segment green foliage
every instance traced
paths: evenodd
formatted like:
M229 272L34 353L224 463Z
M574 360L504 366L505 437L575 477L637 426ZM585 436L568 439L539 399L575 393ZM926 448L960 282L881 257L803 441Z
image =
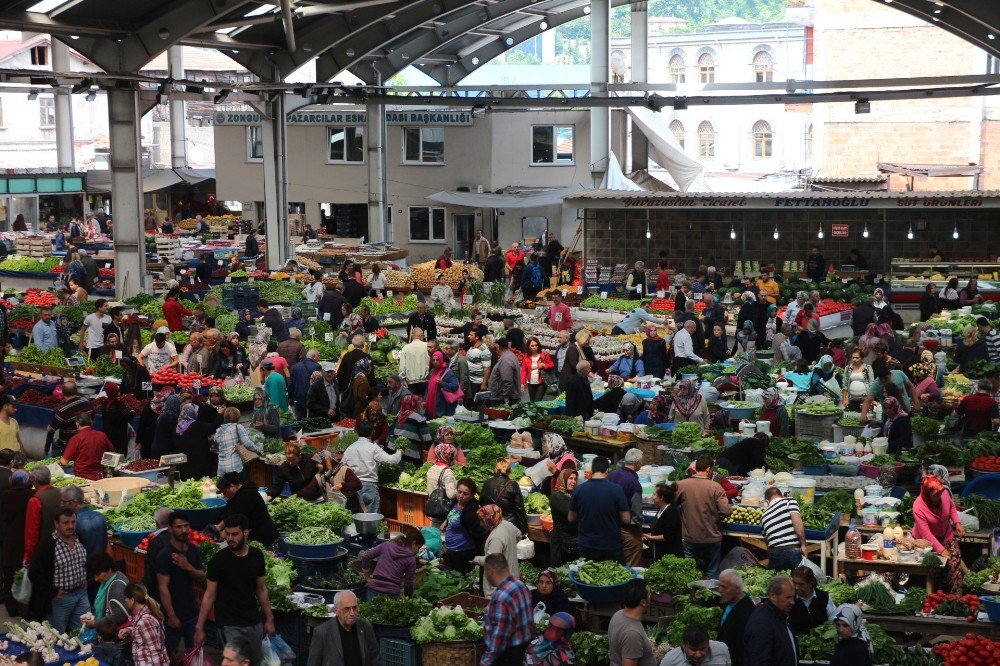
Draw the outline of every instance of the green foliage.
M287 498L277 498L268 504L268 511L271 518L279 532L296 532L299 528L299 514L309 507L309 503L301 498L295 497L289 497Z
M420 585L414 589L414 595L431 603L436 604L445 599L461 592L470 591L473 586L473 578L454 570L444 570L437 568L433 568L428 571Z
M670 555L666 555L652 564L645 573L644 577L651 591L656 594L669 593L673 595L682 594L687 591L689 583L700 580L701 576L696 563L693 559L680 558Z
M35 344L30 344L21 349L16 358L17 361L25 363L45 365L61 367L68 367L64 353L57 347L43 353Z
M577 631L572 636L570 641L576 657L576 663L580 666L601 666L610 663L610 657L609 640L607 634L597 634L587 631Z
M368 601L359 603L359 617L375 624L391 626L413 626L419 620L429 615L433 607L430 603L423 599L417 598L395 598L380 596Z
M325 527L338 532L353 523L353 515L347 508L335 503L328 502L319 504L310 504L299 513L299 528L316 527Z
M541 493L536 492L528 495L524 501L524 506L527 513L538 514L545 514L550 510L548 497Z
M100 355L91 367L93 376L98 377L115 377L119 379L123 378L125 373L124 369L107 355Z
M711 639L717 638L717 631L723 610L719 606L711 607L705 607L692 604L688 604L678 614L671 623L667 631L667 639L670 645L681 645L684 631L690 624L698 624L707 630Z

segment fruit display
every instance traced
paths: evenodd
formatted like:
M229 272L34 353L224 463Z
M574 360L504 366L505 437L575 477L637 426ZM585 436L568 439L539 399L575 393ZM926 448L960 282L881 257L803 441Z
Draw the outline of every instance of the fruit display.
M980 606L980 600L977 595L969 594L959 597L958 595L937 591L927 596L923 604L923 614L951 617L964 617L970 622L974 621Z
M208 377L195 372L186 373L181 373L173 369L164 369L150 375L154 384L177 386L181 388L194 388L197 381L201 388L207 388L213 386L222 386L226 380Z
M723 522L729 524L760 525L761 520L763 513L761 509L736 505L732 512Z
M46 407L53 407L59 404L61 400L53 395L44 393L33 389L21 393L18 397L18 401L23 403Z
M1000 472L1000 456L979 456L970 461L969 466L970 467L977 470L989 472Z
M971 664L995 664L1000 663L1000 642L992 640L987 637L968 632L962 640L945 643L938 643L932 647L932 652L940 658L945 666L965 666Z
M141 472L159 468L159 461L156 459L139 459L131 462L123 467L124 471L135 472Z
M468 270L471 278L482 281L484 275L477 265L471 264L454 263L451 268L439 272L435 267L435 261L413 265L410 283L415 282L420 290L429 291L437 284L437 274L443 272L445 276L446 283L453 289L457 289L462 279L462 270Z
M56 296L48 291L42 291L36 288L26 290L25 295L22 301L25 304L38 307L50 307L56 304Z
M387 270L382 272L386 282L386 290L407 290L412 287L413 281L411 274L409 272L398 270Z

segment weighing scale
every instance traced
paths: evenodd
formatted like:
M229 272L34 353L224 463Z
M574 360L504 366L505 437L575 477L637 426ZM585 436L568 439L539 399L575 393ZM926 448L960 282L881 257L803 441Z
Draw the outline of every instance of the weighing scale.
M106 452L102 454L101 460L101 464L105 469L105 477L111 477L113 470L119 466L124 458L123 454L111 452Z
M179 466L187 463L187 458L186 454L168 454L160 457L159 464L162 467L168 467L166 474L168 482L171 488L175 488L175 480L179 480Z

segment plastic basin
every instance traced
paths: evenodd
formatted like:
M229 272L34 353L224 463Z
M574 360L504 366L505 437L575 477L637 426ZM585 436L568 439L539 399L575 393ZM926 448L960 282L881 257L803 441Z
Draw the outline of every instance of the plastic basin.
M573 582L577 589L577 593L581 598L590 603L616 603L622 600L624 593L624 589L628 581L619 584L606 586L596 586L583 583L577 578L575 570L570 570L569 575L569 579ZM632 577L635 578L636 574L632 570Z
M962 497L975 493L991 499L1000 498L1000 473L990 473L979 476L964 486L962 493Z
M830 465L803 465L803 474L811 476L821 476L827 474Z
M114 526L114 531L118 534L122 544L128 547L133 548L137 547L145 537L152 533L154 530L135 531L119 530L119 526L124 523L120 523Z
M874 479L878 479L878 474L882 467L869 465L863 463L859 465L862 475L868 478ZM895 465L895 470L897 477L905 466L905 463L900 462ZM1000 491L1000 485L996 488ZM996 476L1000 477L1000 475Z
M221 519L223 510L227 502L226 498L208 498L199 500L206 507L203 509L171 508L171 510L181 513L188 518L190 526L195 529L201 529L210 524L218 523Z
M295 558L322 559L329 558L333 558L337 556L340 544L343 543L343 538L329 544L303 545L285 541L285 545L288 555Z
M757 410L757 407L739 408L730 407L728 402L724 402L719 405L721 409L728 413L731 419L745 419L752 418L755 414Z
M994 622L1000 622L1000 596L991 595L989 596L981 596L980 598L982 605L990 620Z

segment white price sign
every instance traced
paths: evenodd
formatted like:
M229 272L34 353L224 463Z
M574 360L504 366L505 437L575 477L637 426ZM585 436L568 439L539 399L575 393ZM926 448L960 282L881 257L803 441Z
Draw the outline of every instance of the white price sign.
M331 313L327 312L323 312L323 320L326 321L330 321L331 319Z
M661 290L658 290L656 293L657 298L665 298L665 291Z
M297 280L295 276L293 276L290 278L290 282L293 284L297 284Z
M109 261L104 264L104 268L109 269L113 266L112 265Z
M387 297L391 299L394 297L394 292L390 290L391 291L387 291Z
M142 385L142 390L145 391L151 391L153 390L153 386L152 382L143 382Z
M201 389L201 380L197 379L193 381L193 387L196 391Z
M472 295L467 295L462 296L462 303L465 305L470 305L473 303L473 299Z
M249 276L251 277L248 277L248 282L251 283L255 282L255 278L253 276Z
M566 297L568 293L567 289L562 289L561 292L562 297Z
M309 327L308 329L308 333L311 339L312 338L315 336L315 330L313 327Z
M334 338L334 337L332 332L327 332L324 334L324 338L325 342L331 342Z
M604 291L600 292L600 297L602 300L606 300L608 296L608 292Z
M583 286L579 286L578 288L577 286L577 293L578 295L582 295L583 293Z
M232 279L230 276L226 276L224 279L225 283L231 283Z

